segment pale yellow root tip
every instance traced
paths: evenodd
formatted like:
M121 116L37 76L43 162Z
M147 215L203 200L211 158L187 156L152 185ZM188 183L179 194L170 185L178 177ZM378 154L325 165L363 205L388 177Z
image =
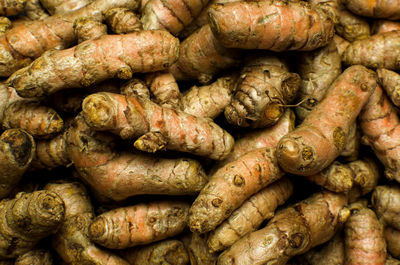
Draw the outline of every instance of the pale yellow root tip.
M113 107L112 103L106 96L99 94L94 94L85 98L82 104L82 111L85 119L87 123L91 126L98 128L102 128L106 129L112 126L112 119L111 119L113 111Z

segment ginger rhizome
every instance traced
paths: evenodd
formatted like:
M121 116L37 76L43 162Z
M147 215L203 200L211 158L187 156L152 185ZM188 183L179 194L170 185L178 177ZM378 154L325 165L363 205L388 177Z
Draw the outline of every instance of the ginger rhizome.
M0 257L7 258L16 257L30 250L43 238L48 236L56 231L64 219L65 208L63 200L55 193L50 191L43 190L30 193L18 193L14 199L5 199L0 202L0 243L2 247L0 249Z
M88 96L83 103L83 115L87 123L96 130L107 130L119 135L124 139L134 139L139 137L134 144L137 149L148 152L153 152L165 148L178 151L186 152L218 160L224 159L229 153L233 147L234 141L231 135L209 119L198 117L168 108L162 107L148 100L139 100L134 97L130 97L109 93L98 93Z
M389 225L396 229L400 230L400 187L397 185L388 186L387 184L382 186L377 186L374 191L371 199L374 209L381 222L386 225Z
M90 240L88 229L94 218L94 211L89 196L85 187L80 182L71 182L61 181L54 183L50 183L45 186L45 189L58 194L64 202L65 206L65 218L58 231L52 238L51 243L53 247L66 264L93 264L116 265L126 265L130 264L118 256L98 247Z
M214 230L209 233L208 244L210 251L221 251L231 246L242 237L248 233L252 232L258 228L263 221L272 218L277 207L285 202L291 195L293 191L293 184L286 178L277 181L274 183L255 194L246 201L237 209L221 224Z
M103 12L114 7L124 7L134 9L138 7L138 2L129 0L98 0L88 5L71 13L51 16L42 20L38 20L25 23L21 23L7 31L3 36L0 36L0 51L2 60L0 66L0 76L5 77L9 76L15 71L29 64L31 61L50 49L64 49L73 45L76 40L73 28L73 24L76 19L80 17L91 17L99 20L103 20Z
M285 264L293 256L301 254L316 246L326 242L331 239L339 228L347 219L349 215L349 211L345 206L347 202L345 195L328 192L320 192L292 206L279 211L275 214L274 218L269 221L266 227L257 231L248 234L234 244L220 255L218 259L218 265L238 265L247 264L258 265L267 264L272 261L278 264Z
M384 265L386 260L386 244L383 233L383 226L379 221L375 213L370 209L361 206L356 203L349 206L352 213L346 223L344 228L345 236L345 264L354 265L358 265L362 264L369 265Z
M35 143L31 135L20 129L11 129L3 132L0 137L0 169L1 173L0 178L0 198L3 198L12 192L13 188L15 188L25 172L28 168L35 154Z
M313 108L322 100L331 84L341 73L341 59L334 42L332 42L324 47L313 51L307 52L299 53L296 58L298 62L297 65L297 71L301 78L301 82L297 94L298 102L304 101L300 105L296 107L296 117L299 121L303 121Z
M251 1L247 2L242 1L231 3L215 5L209 10L209 19L211 28L216 37L223 46L231 48L254 49L265 49L274 51L295 50L312 50L326 45L332 39L334 32L334 28L333 19L329 13L324 11L318 4L312 8L306 2L300 1L265 0L254 2Z
M228 49L224 48L214 36L208 24L196 31L180 43L180 48L178 60L170 67L170 73L173 74L176 80L199 80L200 83L205 84L209 83L215 75L224 69L238 65L239 61L240 51Z
M186 227L188 219L188 213L190 205L188 202L170 200L166 200L147 203L143 203L132 206L118 208L104 213L96 217L89 228L89 233L91 240L107 248L120 249L146 244L164 239L179 234Z
M124 34L142 30L142 24L137 16L134 12L127 8L113 8L108 10L105 14L106 21L112 32L119 34Z
M334 81L323 100L312 110L300 126L282 138L279 143L277 149L277 158L281 167L286 171L292 173L305 176L315 174L331 164L342 151L346 142L350 128L354 124L359 113L377 86L376 78L376 74L372 71L362 66L353 66L348 68Z
M361 130L363 135L363 139L366 144L370 145L378 159L382 162L385 167L385 176L390 179L395 179L400 182L400 166L399 162L400 154L400 121L395 108L379 85L377 86L374 92L369 99L363 110L358 117Z
M274 146L269 148L259 148L247 153L236 160L227 164L219 169L211 176L209 181L200 193L190 208L189 227L194 232L204 233L213 230L227 218L236 209L246 200L251 196L283 176L284 172L279 167L276 159Z
M157 242L144 246L140 246L129 249L124 250L121 255L132 265L157 265L161 264L168 265L186 265L189 261L189 257L187 252L182 242L178 240L170 239Z
M395 106L400 107L400 75L397 73L393 71L382 68L377 70L378 78L378 80L380 84L390 98L392 102Z
M114 142L113 138L108 135L94 132L85 122L82 117L78 116L72 124L67 133L66 139L68 155L82 178L95 191L105 197L115 200L122 200L134 195L147 194L188 195L193 195L198 193L204 186L207 182L208 178L205 173L199 162L192 159L181 158L175 159L160 158L142 153L134 153L120 152L114 149L112 142Z
M138 72L151 72L166 69L177 59L179 46L179 41L166 31L143 31L122 35L105 35L100 38L85 42L69 49L58 51L48 51L28 66L15 72L7 81L16 89L18 94L24 97L36 97L53 93L59 90L68 88L85 87L95 84L110 78L117 77L121 79L128 79L132 78L132 74Z
M393 70L400 70L400 65L397 51L399 46L400 38L400 31L390 31L382 33L370 36L370 37L352 42L346 49L342 56L342 61L347 65L353 65L360 64L370 68L385 68Z
M228 122L237 126L245 127L260 128L270 126L276 123L283 114L285 109L284 106L290 103L295 97L300 84L300 77L298 74L289 72L288 67L282 60L275 56L271 55L263 55L250 58L242 70L238 82L236 92L233 97L231 102L225 109L224 113Z
M208 2L210 0L204 0L200 1L196 0L149 0L145 5L141 7L142 15L141 20L143 24L143 28L147 30L164 29L176 35L183 30L185 26L189 25L193 20L201 11Z

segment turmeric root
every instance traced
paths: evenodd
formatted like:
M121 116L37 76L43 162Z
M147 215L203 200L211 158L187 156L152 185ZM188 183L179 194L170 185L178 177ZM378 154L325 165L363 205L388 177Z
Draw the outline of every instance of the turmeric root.
M350 44L351 43L347 41L339 36L335 34L333 40L333 41L335 44L339 55L342 57L345 51Z
M82 18L78 18L74 23L74 28L75 34L77 37L77 42L80 43L87 40L95 39L107 34L107 26L99 21L90 18L84 17Z
M385 167L385 174L388 179L395 179L400 182L400 166L399 162L400 156L400 123L399 118L393 105L384 93L380 86L377 86L374 92L369 99L359 117L359 122L363 137L364 142L371 146L375 154Z
M32 137L24 131L17 129L11 129L3 132L0 137L0 169L1 173L0 182L0 198L6 197L18 183L29 166L35 153L35 143Z
M200 193L190 208L189 226L192 231L202 233L208 232L214 229L220 224L236 209L248 198L270 184L282 177L284 173L279 167L275 155L275 147L270 148L262 148L251 151L232 162L227 164L212 175L209 181Z
M94 1L95 0L40 0L40 2L43 6L51 15L58 14L63 14L75 11L86 6Z
M161 264L166 265L184 265L188 264L189 260L188 254L182 242L175 240L170 239L157 242L141 247L137 247L123 251L122 256L132 265L157 265Z
M225 159L217 162L214 166L212 170L213 171L229 163L234 161L246 153L259 148L268 148L275 147L281 138L288 133L294 129L295 125L295 116L293 112L288 108L277 123L271 127L260 129L245 133L238 138L235 142L233 149Z
M333 192L343 192L347 193L350 192L349 197L349 201L355 201L360 197L372 191L377 185L380 176L377 163L372 158L364 158L366 159L359 160L346 164L342 164L338 162L331 163L331 165L315 175L304 177L307 179Z
M265 49L274 51L295 50L311 50L327 45L332 38L334 33L333 18L317 4L313 9L305 2L299 1L264 0L255 2L250 1L246 2L241 1L232 3L215 5L209 10L209 19L211 28L215 36L224 47L232 48L251 49Z
M384 225L389 225L398 230L400 230L400 187L397 185L392 185L390 186L384 185L382 186L377 186L374 191L371 198L372 203L376 213L379 218Z
M222 160L228 155L232 148L234 143L232 136L209 119L202 118L193 116L173 109L161 107L154 103L148 100L139 100L134 97L126 97L121 95L109 93L97 93L89 96L85 99L82 105L83 111L83 115L87 123L96 130L108 130L120 136L124 139L140 138L135 141L134 145L137 149L148 152L154 152L165 147L168 149L185 152L218 160Z
M84 121L82 117L78 116L70 128L67 132L67 147L68 155L83 179L98 193L108 198L115 200L122 200L128 197L141 194L193 195L198 193L205 185L208 179L201 166L197 161L190 159L165 159L147 155L119 152L109 145L114 140L108 136L93 132Z
M188 202L167 200L148 203L143 203L133 206L118 208L102 214L95 218L89 229L89 233L91 240L99 244L108 248L120 249L146 244L164 239L178 234L183 231L187 223L188 216L188 212L190 205Z
M283 106L289 104L295 97L300 84L300 78L298 74L289 72L286 64L276 56L270 55L263 55L250 58L246 65L243 67L236 92L233 97L231 102L225 109L224 114L228 122L237 126L245 127L260 128L271 126L276 123L283 114L285 109Z
M181 94L177 83L174 77L171 73L167 72L157 72L155 73L151 73L146 75L145 80L148 87L152 95L152 100L160 106L165 107L174 108L178 110L181 109L181 99L182 95Z
M212 32L208 24L202 27L184 40L180 45L180 50L178 59L169 69L171 74L173 74L176 80L190 80L197 79L200 83L205 84L209 83L215 75L224 69L235 66L239 64L240 52L236 50L226 49L217 41Z
M108 10L105 14L106 21L112 32L119 34L124 34L142 30L142 24L139 18L134 12L127 8L113 8Z
M364 264L367 265L384 265L386 260L386 244L383 233L383 227L373 210L363 207L349 205L352 212L344 227L345 237L345 264L354 265Z
M372 68L385 68L393 70L400 70L400 59L398 55L397 51L400 45L400 31L391 31L379 34L373 35L368 38L363 39L355 41L348 46L342 56L342 61L347 65L351 65L360 64Z
M195 86L192 87L183 95L181 100L182 104L182 110L187 113L199 117L207 117L213 119L223 112L225 108L231 101L232 95L234 91L236 84L236 78L233 76L225 76L217 79L216 81L209 85L199 87Z
M53 265L53 259L49 250L45 249L36 249L27 252L16 259L14 265Z
M30 193L21 193L17 194L16 198L1 201L0 206L0 217L1 221L0 234L0 243L2 247L0 249L0 257L7 258L16 257L32 249L39 240L51 234L57 229L63 220L65 209L62 199L55 193L43 190Z
M12 23L7 17L0 17L0 34L4 34L10 27L11 29Z
M387 245L387 249L390 254L395 257L398 258L400 257L400 243L399 245L400 239L400 231L389 226L387 226L386 228L385 226L384 234Z
M400 264L400 260L398 260L394 258L388 254L387 253L387 258L385 264L386 265L398 265Z
M72 48L60 51L48 51L30 65L17 71L8 79L8 83L15 88L18 94L24 97L36 97L53 93L59 90L67 88L86 87L91 85L113 77L117 77L121 79L131 79L133 72L148 72L166 69L175 61L178 55L178 49L179 41L166 31L143 31L122 35L106 35L101 38L82 43Z
M323 245L319 247L314 248L302 255L295 257L295 263L293 264L300 265L344 265L344 240L341 232L338 232L333 238Z
M400 30L400 22L396 21L384 20L373 20L372 22L371 33L374 34L378 34L386 32Z
M339 10L337 15L339 23L335 24L335 29L336 33L348 41L352 42L356 40L367 38L370 34L370 27L368 23L365 19L354 14L350 12L346 9L342 7Z
M217 261L218 255L217 253L211 253L209 248L207 244L207 239L208 235L206 234L201 234L194 232L195 233L191 233L191 236L190 241L188 247L189 256L191 265L215 265Z
M93 208L91 204L90 199L84 186L78 182L61 182L55 183L50 183L45 186L46 189L56 193L62 198L66 206L65 219L57 233L52 238L52 246L63 260L68 264L93 264L116 265L128 265L129 263L117 256L105 250L98 248L94 243L90 241L88 233L88 226L92 223L94 216Z
M59 166L68 166L71 162L68 156L67 150L67 146L65 136L65 132L53 138L48 140L40 140L36 141L36 151L31 164L31 168L38 169L46 169L50 170Z
M322 100L331 84L341 73L341 59L334 42L332 42L325 47L313 51L301 53L297 56L297 71L302 79L298 90L297 97L299 101L305 100L303 103L296 107L296 117L301 123L313 108Z
M23 11L26 4L27 0L4 0L0 2L0 16L11 16L16 15L22 12Z
M131 97L136 97L139 99L145 99L149 100L150 98L150 92L145 82L137 78L132 78L121 86L120 90L121 90L120 94Z
M291 195L293 191L293 184L287 179L281 179L255 194L246 201L237 209L220 225L214 230L209 233L208 244L210 251L214 252L223 250L231 246L242 237L248 233L252 232L258 228L264 220L272 218L277 207L285 202Z
M371 17L376 18L386 18L392 20L396 20L400 19L400 2L397 0L371 0L367 1L363 0L342 0L343 4L351 11L356 14L363 16Z
M378 81L389 97L391 99L392 103L398 107L400 107L400 75L393 71L388 70L383 68L377 70L378 77Z
M344 207L347 203L345 195L328 192L320 192L288 208L278 211L265 228L248 234L233 245L219 256L218 265L256 265L267 264L270 262L277 264L285 264L292 256L304 253L310 249L316 246L326 242L333 237L339 226L345 222L349 214L348 209Z
M46 18L50 16L49 15L40 2L40 0L27 0L24 11L27 17L31 20L41 20Z
M277 157L280 165L285 171L296 174L306 176L312 175L317 173L331 164L342 151L346 142L350 127L355 121L358 115L377 85L375 73L362 66L353 66L346 69L335 81L331 86L323 100L313 109L300 126L293 131L282 138L279 143L277 149Z
M42 20L39 20L26 23L22 23L10 29L2 36L0 36L0 76L7 77L17 70L29 64L31 61L50 49L64 49L71 46L76 40L73 28L73 24L76 19L80 17L91 17L99 20L103 20L103 12L114 7L125 7L135 9L138 5L138 1L124 0L97 0L87 6L73 12L51 16Z
M345 146L340 155L345 161L353 161L357 160L359 154L361 141L361 132L357 123L355 123L350 127L348 136L346 140Z
M208 2L210 0L191 0L187 1L183 0L149 0L142 9L142 16L141 20L143 24L143 28L147 30L164 29L168 30L172 34L176 35L192 22L195 17L199 15L201 11Z

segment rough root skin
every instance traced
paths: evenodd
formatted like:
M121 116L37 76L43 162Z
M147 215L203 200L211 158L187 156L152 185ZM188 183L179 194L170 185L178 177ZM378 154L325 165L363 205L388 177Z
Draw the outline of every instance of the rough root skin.
M283 176L284 172L278 166L275 155L275 148L261 148L252 151L227 164L211 176L210 180L202 190L190 208L189 227L193 232L204 233L213 230L220 224L249 197Z
M0 16L5 16L7 17L19 14L20 13L23 11L26 4L27 0L2 0L0 3Z
M141 20L143 24L143 28L147 30L164 29L176 35L180 32L196 18L200 13L209 0L149 0L142 9L142 16Z
M96 130L108 130L120 136L124 139L134 139L148 133L160 133L167 140L166 149L186 152L218 160L224 159L229 153L233 147L234 142L233 137L211 120L191 115L169 108L162 107L148 100L139 100L134 97L128 97L116 94L108 93L98 93L88 96L83 103L83 115L87 123ZM142 151L151 152L152 150L141 149Z
M27 252L16 259L14 265L32 265L36 264L47 265L53 265L53 259L49 250L45 249L36 249Z
M384 20L374 20L372 23L372 28L371 30L372 34L377 34L391 31L400 30L400 22L396 21Z
M230 48L253 49L265 49L274 51L295 50L311 50L327 45L332 38L334 33L334 27L332 17L321 8L317 6L312 9L306 2L299 1L266 0L258 2L239 2L215 5L209 10L209 21L212 31L223 46Z
M192 159L178 158L180 159L163 159L141 153L140 154L119 152L109 145L114 141L107 135L93 132L84 121L82 117L78 116L67 133L67 148L69 157L74 164L81 177L98 193L108 198L115 200L122 200L128 197L141 194L195 195L202 189L207 182L208 178L201 166L200 163Z
M87 17L82 17L84 18L78 18L74 23L74 31L77 38L77 42L80 43L87 40L95 39L107 34L107 26L101 22Z
M157 265L161 264L170 265L186 265L189 261L189 257L187 252L182 242L175 240L171 239L153 243L142 247L137 247L125 250L121 255L132 265Z
M386 186L377 186L374 191L371 198L372 203L376 213L380 220L384 225L389 225L398 230L400 230L400 187L397 185L390 186L384 185Z
M30 250L41 239L48 236L56 230L64 219L65 206L63 200L52 191L42 191L36 191L32 193L18 193L15 199L10 199L1 201L0 206L0 243L3 246L0 251L0 257L7 258L16 257Z
M385 176L389 179L394 179L400 182L400 143L400 121L395 108L383 91L381 87L379 85L369 99L368 103L364 107L358 118L361 130L363 134L363 139L373 150L375 154L385 167Z
M40 2L43 6L51 15L58 14L65 14L82 8L95 1L93 0L40 0Z
M348 45L342 56L342 60L345 65L353 65L360 64L370 68L385 68L393 70L400 70L400 57L397 52L400 47L400 31L390 31L374 35L364 39L355 41Z
M219 115L231 101L232 96L236 83L236 79L232 75L227 77L222 77L216 80L216 81L209 85L199 87L195 86L191 87L182 97L182 110L187 113L199 117L205 117L213 119Z
M217 40L214 36L208 24L202 27L180 43L179 59L169 69L171 74L173 74L176 80L199 80L200 83L205 84L209 83L215 75L224 69L238 65L239 63L240 50L233 50L224 48Z
M361 0L344 0L343 3L349 10L358 15L376 18L386 18L392 20L396 20L400 19L400 0L367 0L369 1Z
M134 9L138 7L138 1L124 0L97 0L87 6L73 12L51 16L42 20L38 20L19 24L9 30L2 36L0 36L0 76L7 77L17 70L28 65L31 61L50 49L64 49L72 45L76 41L73 28L73 22L80 17L92 17L102 21L103 17L102 12L104 12L112 7L125 7Z
M387 249L390 254L395 257L398 258L400 257L400 243L399 245L400 239L400 231L389 226L387 226L386 228L385 226L384 234L387 245Z
M292 132L283 137L280 141L277 148L277 157L280 165L285 171L296 174L306 176L315 174L331 164L342 151L345 145L350 128L354 123L363 106L365 105L377 86L375 73L362 66L353 66L346 69L335 81L331 86L323 100L313 109L300 126L299 126Z
M8 83L16 89L17 93L23 97L36 97L53 93L59 90L68 88L87 87L113 77L117 77L121 79L128 79L132 78L132 74L138 72L149 72L167 69L178 58L179 41L166 31L142 31L123 35L104 35L98 39L87 41L69 49L58 51L53 50L47 52L37 59L30 65L17 71L8 79Z
M241 265L245 264L260 265L271 263L272 264L286 264L290 257L304 253L313 247L326 242L333 237L339 226L345 222L346 218L342 219L344 211L348 212L348 208L344 208L347 203L345 195L326 192L320 192L305 200L285 209L278 211L265 228L248 234L233 245L219 256L218 265Z
M190 205L188 202L166 200L156 202L139 204L132 206L119 208L109 211L97 216L89 228L89 235L92 241L107 248L120 249L146 244L164 239L179 234L186 227L188 219L188 213Z
M14 102L7 106L4 112L4 118L1 124L6 128L20 128L26 131L36 138L41 138L43 139L52 137L63 130L64 124L63 120L56 111L46 106L42 106L39 102L23 100L19 100Z
M121 90L120 94L131 97L136 97L139 99L145 99L149 100L150 98L150 92L145 82L140 79L136 78L132 78L121 86L120 90Z
M41 4L40 0L28 0L25 6L25 7L24 11L27 17L31 20L41 20L46 18L50 16L49 15Z
M63 260L68 264L87 264L122 265L129 265L126 261L112 253L98 247L89 239L88 232L89 225L93 222L94 216L94 212L85 186L78 182L71 182L62 181L54 183L50 183L45 186L45 189L57 193L63 200L66 207L65 218L58 231L52 238L52 246Z
M0 169L1 173L0 182L0 198L6 197L18 183L29 166L35 154L35 143L33 138L24 131L17 129L11 129L3 132L0 137Z
M106 21L109 26L114 33L119 34L124 34L142 30L142 24L139 19L137 15L128 8L113 8L108 10L105 14Z
M349 218L344 227L345 237L345 264L354 265L358 265L362 264L369 265L384 265L386 260L386 244L383 233L383 225L381 224L373 211L365 207L353 209L350 204L350 209L352 210L352 214Z
M207 240L208 236L207 234L201 234L194 232L195 233L191 233L191 236L190 241L187 247L189 253L190 263L192 265L215 265L217 261L218 255L218 253L211 253L211 252L207 244Z
M266 55L262 55L249 60L242 70L238 82L236 91L230 103L225 109L224 114L228 122L237 126L256 128L262 128L270 126L276 123L283 114L285 110L284 106L290 103L295 97L300 84L300 76L295 73L290 73L284 62L275 56Z
M181 99L182 95L181 94L177 83L174 77L171 73L167 72L156 72L158 73L147 74L145 78L147 86L148 86L150 91L152 95L152 100L159 105L163 107L173 108L179 110L181 109Z
M378 80L380 84L390 98L392 102L395 106L400 107L400 75L393 71L388 70L383 68L377 70L378 78Z
M277 207L285 202L291 195L293 191L293 185L286 177L285 179L279 180L255 194L246 201L237 209L221 224L214 230L209 233L208 241L207 241L211 252L215 252L223 250L229 247L239 240L242 237L248 233L252 232L258 228L263 221L272 218Z

